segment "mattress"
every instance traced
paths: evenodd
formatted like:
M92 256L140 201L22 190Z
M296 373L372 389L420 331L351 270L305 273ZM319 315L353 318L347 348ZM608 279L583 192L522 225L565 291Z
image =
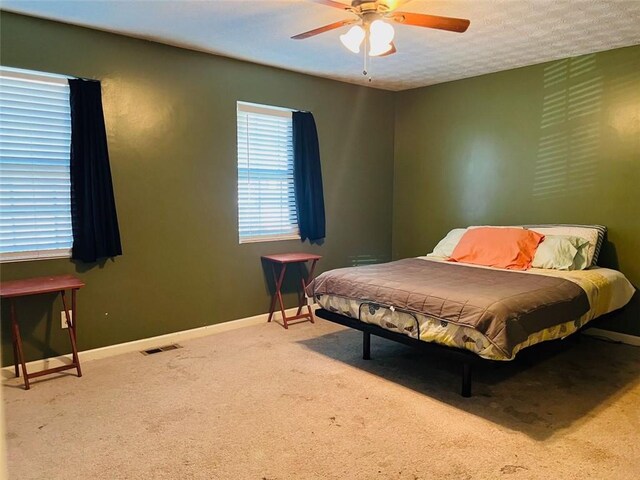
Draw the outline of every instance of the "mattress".
M494 281L497 275L496 286L488 290L499 289L500 282L529 284L520 275L536 275L541 277L529 283L536 292L534 297L528 296L528 302L512 303L506 307L520 309L518 315L508 315L492 320L494 324L488 326L486 317L477 317L477 323L470 322L468 316L443 315L443 310L435 312L432 303L430 308L416 308L415 295L414 301L401 303L384 292L384 285L391 283L385 280L377 281L381 289L375 293L359 296L353 295L358 289L342 289L330 287L319 277L320 281L309 286L308 293L313 294L321 307L340 314L424 341L469 350L484 358L495 360L512 360L520 350L540 342L566 337L597 317L618 309L627 304L635 290L622 273L609 269L597 267L581 271L563 271L540 269L531 269L525 272L515 272L479 266L446 262L436 257L420 257L412 261L411 266L422 267L415 260L422 262L440 262L439 271L446 267L451 277L478 277L475 282ZM523 315L534 305L545 303L552 306L541 318L526 319ZM496 274L481 273L473 274L471 269L496 270ZM491 298L482 298L474 303L485 301L487 305L493 305ZM558 308L557 302L567 304L562 308ZM511 296L518 297L518 290L514 290ZM450 296L455 299L455 292L450 292ZM431 272L434 268L427 268L425 272ZM517 322L525 322L525 328ZM341 269L334 272L354 269Z

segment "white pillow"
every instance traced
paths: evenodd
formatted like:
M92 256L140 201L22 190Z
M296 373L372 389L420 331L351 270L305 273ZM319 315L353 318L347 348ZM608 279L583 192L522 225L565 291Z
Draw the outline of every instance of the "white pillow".
M531 266L537 268L563 270L582 270L588 266L584 252L584 247L588 246L589 242L585 239L575 236L553 235L546 235L544 239L538 246Z
M466 228L458 228L452 230L439 242L431 253L427 254L427 256L440 257L449 257L452 255L453 251L466 231Z
M595 251L598 240L598 230L584 227L558 226L560 227L532 227L527 229L546 235L552 235L573 236L582 238L589 242L589 244L586 248L586 254L587 266L592 265Z

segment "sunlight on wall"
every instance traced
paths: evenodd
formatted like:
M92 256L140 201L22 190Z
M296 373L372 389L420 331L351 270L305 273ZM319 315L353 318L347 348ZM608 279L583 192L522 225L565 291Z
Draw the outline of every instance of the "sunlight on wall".
M636 104L634 105L622 105L617 108L613 109L612 116L610 124L619 134L624 136L639 135L635 137L636 141L640 140L640 104Z
M540 128L540 133L532 194L536 197L550 198L566 196L593 187L597 173L600 142L600 128L598 115L601 111L604 83L602 75L598 75L596 54L562 60L546 67L544 74L544 100Z

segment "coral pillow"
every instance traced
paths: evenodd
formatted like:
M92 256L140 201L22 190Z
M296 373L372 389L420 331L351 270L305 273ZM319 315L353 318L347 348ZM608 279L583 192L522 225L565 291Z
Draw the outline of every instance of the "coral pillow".
M502 228L482 227L467 230L453 251L449 261L461 262L514 270L526 270L530 267L538 246L544 238L543 234L519 228Z

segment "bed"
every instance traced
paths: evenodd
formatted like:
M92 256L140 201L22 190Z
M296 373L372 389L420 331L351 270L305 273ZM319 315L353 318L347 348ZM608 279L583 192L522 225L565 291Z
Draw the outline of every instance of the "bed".
M338 269L323 273L309 284L307 292L321 307L316 313L319 317L363 331L365 359L370 355L370 333L421 348L443 347L463 359L462 396L471 396L471 362L477 358L494 361L511 361L523 349L541 342L564 338L579 330L595 318L623 307L636 291L621 272L593 265L583 270L561 270L546 268L529 268L523 272L464 263L453 263L446 257L431 255L424 257L410 258L382 264Z

